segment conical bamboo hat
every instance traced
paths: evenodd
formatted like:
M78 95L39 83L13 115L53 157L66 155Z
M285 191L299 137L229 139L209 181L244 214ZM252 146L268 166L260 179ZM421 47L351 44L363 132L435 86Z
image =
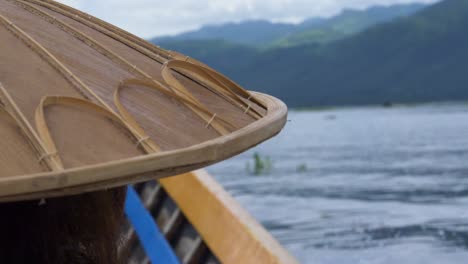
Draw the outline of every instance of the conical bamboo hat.
M270 96L245 90L221 74L201 63L178 53L164 50L107 23L54 1L34 0L0 0L0 202L76 194L174 175L210 165L244 151L277 134L285 125L287 109L282 102Z

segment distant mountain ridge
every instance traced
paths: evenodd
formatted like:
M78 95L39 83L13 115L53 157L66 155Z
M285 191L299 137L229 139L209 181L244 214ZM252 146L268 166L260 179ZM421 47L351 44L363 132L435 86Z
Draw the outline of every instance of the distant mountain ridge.
M374 27L357 35L323 47L304 46L288 49L281 49L265 53L257 57L246 65L238 66L226 71L248 87L260 88L284 99L292 106L343 105L379 104L386 102L414 103L423 102L468 100L468 75L465 71L468 67L468 36L466 32L468 25L468 0L446 0L427 8L412 16ZM292 94L291 89L297 89ZM256 74L249 74L252 70Z
M268 21L260 20L255 21L248 21L240 23L229 23L221 25L210 25L202 27L200 30L184 33L173 37L162 37L153 39L152 41L157 43L170 41L171 42L187 40L212 40L216 39L234 43L236 44L251 45L263 45L268 44L276 39L280 36L286 35L295 30L296 26L292 24L272 23Z
M223 72L248 89L263 91L283 99L290 107L307 107L320 106L381 104L385 102L408 103L447 101L468 101L468 48L468 35L465 31L468 27L468 0L446 0L433 5L410 17L399 19L393 22L378 25L351 37L326 45L307 45L263 51L241 62L227 63L231 58L218 56L212 61L207 55L205 62Z
M156 43L172 43L184 40L212 40L216 39L243 45L257 46L291 46L310 43L318 43L327 42L345 37L363 30L373 25L391 20L397 17L406 16L410 15L424 8L425 4L400 4L402 5L382 6L377 6L371 7L365 10L355 10L347 9L338 15L330 18L311 18L298 25L293 24L275 23L261 20L238 23L229 23L221 25L213 25L205 26L198 30L184 33L171 37L161 37L151 40Z
M344 9L339 15L326 19L318 20L314 19L310 19L303 22L298 30L276 41L272 46L286 47L317 43L326 43L344 38L363 31L375 25L391 21L398 18L413 15L428 5L420 4L398 4L400 5L382 6L374 6L364 10Z
M465 31L468 27L468 0L445 0L430 6L408 17L401 18L371 27L361 32L327 44L308 44L290 47L261 50L252 47L233 44L222 40L212 41L201 40L187 41L175 49L201 60L235 80L248 89L266 92L282 99L291 107L309 107L347 105L374 105L386 102L407 103L454 101L468 101L468 48L468 35Z

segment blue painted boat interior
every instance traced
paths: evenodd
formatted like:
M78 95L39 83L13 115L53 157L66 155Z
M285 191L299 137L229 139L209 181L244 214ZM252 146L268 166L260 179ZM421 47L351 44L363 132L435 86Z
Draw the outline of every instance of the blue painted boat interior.
M155 264L161 263L168 264L176 264L180 263L174 252L149 213L144 206L134 188L129 186L128 188L125 206L125 213L128 219L135 230L138 237L149 259Z

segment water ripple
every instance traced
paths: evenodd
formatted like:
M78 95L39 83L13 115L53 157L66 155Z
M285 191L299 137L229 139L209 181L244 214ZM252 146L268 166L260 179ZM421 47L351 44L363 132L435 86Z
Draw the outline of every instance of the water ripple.
M222 184L284 245L303 263L321 263L340 264L344 263L413 264L465 263L468 258L468 135L468 105L444 105L390 109L369 108L355 109L344 109L320 112L291 112L286 130L273 140L235 158L209 168ZM252 158L254 153L272 160L272 170L256 177L250 174L247 168L254 166ZM328 115L336 116L335 120L325 120Z

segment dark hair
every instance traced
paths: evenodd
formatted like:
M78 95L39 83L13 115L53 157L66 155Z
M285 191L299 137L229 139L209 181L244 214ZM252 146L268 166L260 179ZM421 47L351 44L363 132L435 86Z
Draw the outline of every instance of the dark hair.
M110 264L123 263L124 261L118 258L118 248L121 241L121 229L124 219L123 211L126 193L126 187L66 197L47 199L45 204L39 205L39 201L31 201L0 204L0 263L20 263L55 264L63 263L78 264Z

